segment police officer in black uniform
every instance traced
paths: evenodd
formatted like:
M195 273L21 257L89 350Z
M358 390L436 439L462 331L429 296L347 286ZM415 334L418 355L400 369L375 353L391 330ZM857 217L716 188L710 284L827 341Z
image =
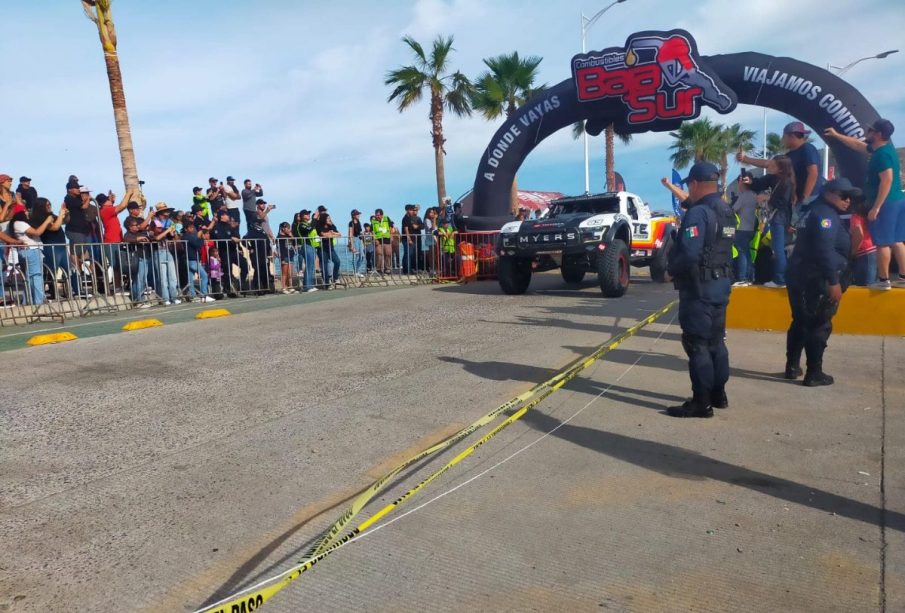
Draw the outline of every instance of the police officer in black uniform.
M800 362L802 351L806 353L807 371L802 384L810 387L830 385L834 382L833 377L823 372L823 354L832 330L832 319L848 283L847 279L851 241L849 232L842 224L839 214L849 208L852 198L860 196L860 190L854 187L848 179L839 178L829 181L824 185L820 196L812 203L805 227L798 237L790 261L787 288L792 315L792 322L787 334L787 357L785 375L786 379L797 379L802 373Z
M736 221L732 210L720 197L718 190L719 169L709 162L697 162L691 169L685 181L689 192L689 208L682 221L675 246L669 254L668 271L679 291L679 319L682 330L682 342L689 359L689 367L693 396L680 406L668 407L667 412L670 416L707 418L713 416L713 407L727 408L729 403L724 389L729 377L729 359L725 341L726 310L730 296L732 248L735 237Z

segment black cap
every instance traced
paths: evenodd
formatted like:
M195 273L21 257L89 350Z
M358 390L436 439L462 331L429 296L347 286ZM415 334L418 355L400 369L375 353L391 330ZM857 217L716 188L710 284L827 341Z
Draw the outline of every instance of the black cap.
M235 181L235 178L231 176L227 176L227 182L234 181Z
M102 205L108 201L108 197L106 194L100 193L102 194L98 194L95 200L98 205Z
M360 213L362 212L357 209L353 209L351 213L352 216L358 215L362 214Z
M30 178L25 176L21 176L19 180L20 183L30 182L33 180Z
M306 209L304 209L299 212L299 215L303 216L306 215L310 215L311 213L311 211Z
M322 213L323 212L327 212L327 207L323 205L319 205L321 206L318 206L317 211Z
M209 180L209 182L216 182L219 180L213 177L210 177Z
M691 168L687 177L683 178L683 184L693 180L700 182L715 182L719 180L719 169L713 164L709 162L703 161L694 164Z
M264 199L260 199L260 198L256 200L256 204L258 205L267 204L267 203Z
M202 189L203 188L195 186L197 187L193 187L193 194L196 194L202 191Z
M843 177L835 178L825 183L822 189L822 193L831 192L843 195L854 196L858 196L861 194L861 190L853 185L847 178Z
M891 121L887 119L881 118L875 121L869 128L881 134L884 140L889 140L891 136L894 132L895 128Z

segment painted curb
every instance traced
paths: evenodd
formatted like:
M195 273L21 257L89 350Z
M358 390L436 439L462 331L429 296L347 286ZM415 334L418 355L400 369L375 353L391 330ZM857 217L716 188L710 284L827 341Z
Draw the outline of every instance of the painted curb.
M138 320L129 322L122 327L122 331L132 331L163 326L163 322L157 319L146 319L144 320Z
M195 317L198 319L206 319L223 317L232 315L229 310L220 308L222 309L211 309L199 312Z
M29 346L37 346L60 343L75 340L79 337L70 332L59 332L61 333L44 334L31 337L26 344Z

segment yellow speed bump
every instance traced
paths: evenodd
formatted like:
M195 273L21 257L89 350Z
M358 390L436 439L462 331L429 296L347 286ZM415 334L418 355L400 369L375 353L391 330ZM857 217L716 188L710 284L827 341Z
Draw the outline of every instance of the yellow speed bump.
M77 336L70 332L59 332L61 333L44 334L33 336L27 342L27 346L36 346L59 343L78 339Z
M132 331L161 326L164 323L157 319L146 319L142 320L138 320L129 322L123 326L122 331Z
M210 309L199 312L196 316L196 319L206 319L223 317L231 315L230 311L226 309L221 308L219 309Z

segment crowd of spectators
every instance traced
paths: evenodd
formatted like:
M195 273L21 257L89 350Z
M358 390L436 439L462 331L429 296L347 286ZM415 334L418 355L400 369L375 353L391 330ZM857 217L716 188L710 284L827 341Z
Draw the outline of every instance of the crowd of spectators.
M66 193L58 209L46 198L40 197L30 178L23 175L14 191L11 175L0 175L0 234L3 275L0 279L0 298L5 306L20 303L36 305L60 298L91 298L95 292L127 294L139 308L180 304L184 299L205 302L247 294L312 292L344 284L343 274L360 280L370 275L433 273L449 265L454 252L454 211L451 205L427 208L422 218L419 205L410 203L398 225L378 207L364 224L361 211L353 210L344 236L325 206L298 211L291 222L280 223L275 235L269 221L275 206L264 200L263 186L246 178L241 189L231 175L223 183L211 176L206 190L195 186L189 210L177 210L162 201L149 207L140 189L130 190L120 198L111 192L95 194L74 175L67 180Z

